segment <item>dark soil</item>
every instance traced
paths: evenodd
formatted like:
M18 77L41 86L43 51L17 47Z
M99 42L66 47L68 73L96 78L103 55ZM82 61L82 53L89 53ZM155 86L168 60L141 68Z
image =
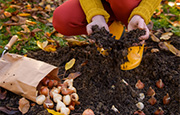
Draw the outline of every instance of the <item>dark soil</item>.
M147 115L152 115L160 106L164 111L164 115L180 115L180 110L179 105L180 101L179 96L179 88L180 68L179 61L180 63L180 58L168 51L161 50L158 45L158 43L154 42L150 39L147 40L145 47L142 61L140 65L136 68L128 71L124 71L120 69L120 64L122 64L124 60L124 56L128 53L125 50L135 42L139 42L137 40L138 36L144 35L144 32L139 30L135 30L125 35L122 39L118 41L113 39L111 35L102 29L100 30L95 28L96 32L89 37L97 41L95 42L100 46L111 50L108 50L109 56L104 56L99 53L94 45L70 47L66 47L58 48L55 53L50 53L42 51L42 50L34 52L29 52L28 57L43 61L59 67L59 75L64 73L65 69L64 68L65 65L70 59L75 58L76 60L75 65L71 69L66 72L66 78L69 73L76 72L80 72L83 74L74 80L74 85L77 89L77 92L80 98L79 100L82 104L75 106L75 110L70 112L73 115L81 115L84 110L88 108L92 109L96 115L131 115L139 109L135 106L137 102L143 102L145 107L142 111ZM4 106L16 108L18 107L18 102L21 97L14 94L9 91L5 100L0 101L0 106ZM42 106L36 105L31 107L27 115L45 115L49 114ZM146 95L150 86L156 91L155 98L157 99L157 103L153 106L149 104L148 100L150 97ZM180 38L174 35L170 40L173 45L178 49L180 49ZM158 79L162 79L165 85L162 89L157 88L155 84ZM141 80L145 85L144 89L139 89L135 88L135 85L138 80ZM165 105L163 103L163 98L168 92L171 99L169 104ZM157 48L161 51L155 53L151 53L151 48ZM142 100L139 99L139 93L145 93L145 98ZM115 112L110 108L114 105L119 111L119 113ZM122 81L123 78L130 85L126 86ZM20 112L17 112L16 115L20 115ZM132 39L136 38L135 41Z

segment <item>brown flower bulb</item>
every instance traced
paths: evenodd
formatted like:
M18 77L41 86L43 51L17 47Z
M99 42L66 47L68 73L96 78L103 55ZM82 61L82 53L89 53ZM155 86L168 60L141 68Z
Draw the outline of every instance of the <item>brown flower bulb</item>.
M164 87L164 84L160 78L156 83L156 86L161 89L162 88Z
M137 89L143 89L144 87L144 83L140 82L142 81L140 80L139 79L135 86Z

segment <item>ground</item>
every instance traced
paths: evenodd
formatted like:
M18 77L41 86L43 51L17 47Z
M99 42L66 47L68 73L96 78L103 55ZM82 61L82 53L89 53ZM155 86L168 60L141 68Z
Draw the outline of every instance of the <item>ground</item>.
M109 56L104 56L98 52L95 45L77 46L71 47L65 46L67 47L58 48L55 53L51 53L40 50L36 51L32 51L28 53L28 57L43 61L56 66L59 67L59 75L64 73L65 70L64 67L66 63L73 58L77 59L76 60L75 65L71 69L66 72L66 78L69 73L76 72L81 72L82 74L74 80L74 85L77 89L77 92L79 96L80 105L75 106L75 110L71 111L71 115L81 115L84 110L88 108L92 109L96 115L130 115L137 111L136 103L140 102L144 103L144 109L141 110L147 115L153 114L160 106L166 115L180 115L179 105L180 101L179 96L179 82L180 68L179 61L180 63L180 58L171 53L171 52L160 49L157 42L154 42L150 37L146 42L143 56L141 64L137 68L128 71L124 71L120 69L120 64L124 61L122 52L126 49L127 44L125 43L129 42L125 37L139 36L141 33L141 31L132 32L131 34L126 34L121 40L117 41L108 39L113 39L109 34L103 31L99 31L88 37L96 40L95 37L101 36L106 36L105 41L98 41L103 44L113 49L109 52ZM4 106L8 107L13 111L15 111L15 115L20 115L21 113L16 109L14 109L18 107L18 102L21 97L9 92L5 100L0 101L0 106ZM27 114L28 115L50 115L42 106L36 105L31 107ZM154 97L157 99L157 103L154 105L150 105L148 101L150 98L147 94L148 87L152 87L156 93ZM178 49L180 49L180 38L176 36L172 36L170 40L173 45ZM146 85L143 89L138 89L134 86L139 79ZM170 97L170 103L166 105L163 104L163 97L168 93ZM157 88L156 83L161 78L165 86L161 89ZM145 98L142 100L139 99L139 93L145 93ZM114 105L120 112L115 112L110 108ZM159 52L152 53L150 49L158 48ZM123 79L129 84L128 86L121 80ZM109 46L104 42L110 42ZM116 45L112 45L111 43L116 43Z

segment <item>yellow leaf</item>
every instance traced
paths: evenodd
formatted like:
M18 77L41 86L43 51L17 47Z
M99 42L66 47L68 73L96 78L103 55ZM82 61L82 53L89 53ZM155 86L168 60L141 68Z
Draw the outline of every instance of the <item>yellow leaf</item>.
M45 50L43 49L47 46L48 42L49 41L45 41L43 42L37 41L37 46L42 49Z
M55 52L56 50L56 46L52 45L48 45L42 50L49 52Z
M30 16L32 15L28 13L20 13L19 16L25 17Z
M168 32L164 33L163 33L160 38L161 39L165 40L169 40L173 34L174 33Z
M72 59L68 62L65 64L65 69L66 71L73 67L73 66L75 63L75 59L74 58Z
M34 25L38 23L28 20L26 20L26 23L30 25Z
M102 55L107 56L108 56L108 54L107 50L104 50L104 48L97 47L97 49Z
M64 115L64 114L57 112L51 109L47 109L47 111L53 115Z
M76 39L72 38L66 38L67 42L68 42L69 46L80 46L87 45L90 44L86 41L80 41Z
M47 39L48 42L53 43L56 41L52 39Z
M13 15L9 12L5 11L4 14L6 17L11 17Z
M59 33L56 33L55 36L58 37L63 37L65 36Z
M4 26L0 26L0 31L3 27Z
M52 17L48 19L47 20L51 23L52 23L53 17Z
M167 46L165 47L168 47L169 51L170 51L177 56L180 57L180 51L177 49L171 44L167 42L165 42L163 43Z

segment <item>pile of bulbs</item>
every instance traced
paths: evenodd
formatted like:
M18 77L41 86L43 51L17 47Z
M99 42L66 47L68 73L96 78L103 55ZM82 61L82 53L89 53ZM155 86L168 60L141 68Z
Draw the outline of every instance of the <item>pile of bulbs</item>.
M79 105L81 103L77 100L79 100L79 96L78 95L75 87L73 87L73 79L67 79L62 83L61 83L56 80L52 80L47 77L46 77L42 79L37 88L38 91L38 95L36 99L36 103L40 105L44 104L43 105L43 107L47 109L53 109L56 102L56 107L55 107L57 112L64 113L62 114L69 115L70 113L70 111L75 109L75 105Z

